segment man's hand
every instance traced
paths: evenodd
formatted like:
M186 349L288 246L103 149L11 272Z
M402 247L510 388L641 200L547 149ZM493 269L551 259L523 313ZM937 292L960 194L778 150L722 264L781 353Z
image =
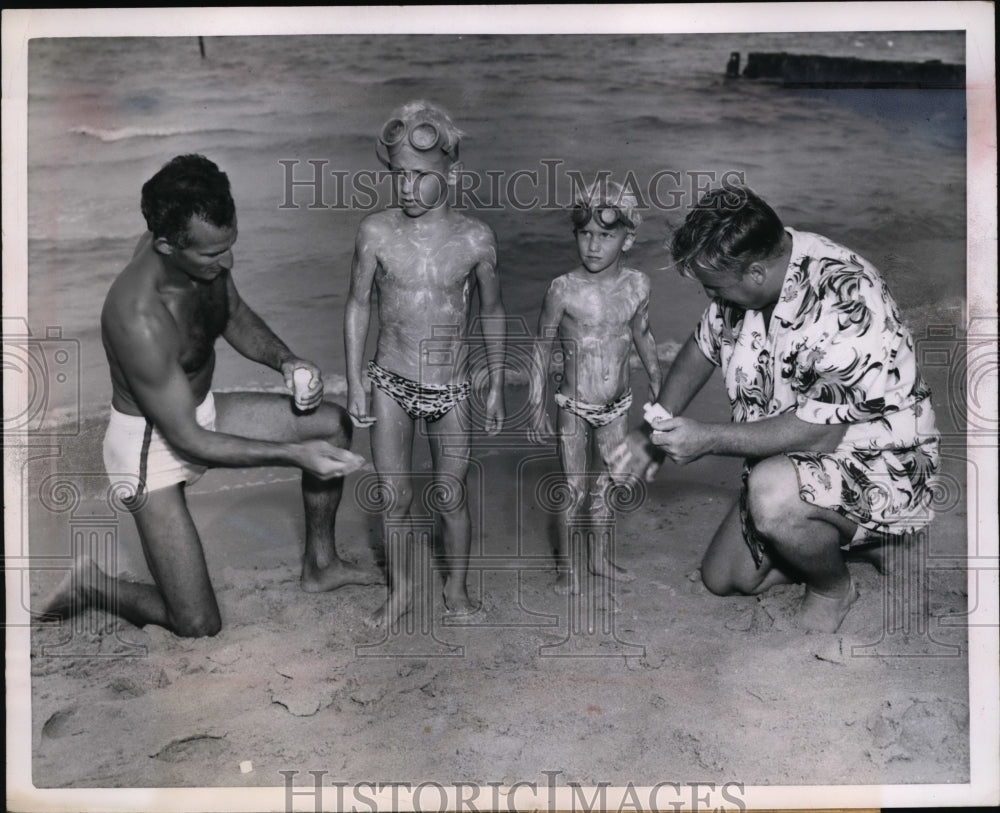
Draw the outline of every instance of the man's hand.
M281 363L281 371L286 386L294 398L296 407L301 411L306 412L314 410L322 401L324 389L321 371L316 365L309 361L297 358L291 358Z
M502 391L491 388L487 396L485 422L484 427L486 434L491 436L499 434L502 429L505 418L505 409Z
M673 415L660 404L654 400L643 405L644 420L653 430L660 429L669 421L673 418Z
M544 404L531 405L531 414L529 419L528 438L531 443L538 445L547 445L553 442L555 433L551 419L549 415L544 409Z
M376 418L370 414L368 402L368 392L362 387L349 387L347 408L350 419L355 426L361 428L371 427L376 421Z
M299 464L302 469L323 480L345 476L359 469L365 462L365 458L336 445L325 439L309 439L300 444L301 452Z
M649 441L649 429L639 428L630 431L623 442L617 446L605 460L612 478L617 483L626 482L631 476L651 483L664 458L663 452Z
M658 421L651 437L652 442L666 453L674 462L682 465L696 460L712 451L713 435L709 425L686 418L675 418L665 421Z

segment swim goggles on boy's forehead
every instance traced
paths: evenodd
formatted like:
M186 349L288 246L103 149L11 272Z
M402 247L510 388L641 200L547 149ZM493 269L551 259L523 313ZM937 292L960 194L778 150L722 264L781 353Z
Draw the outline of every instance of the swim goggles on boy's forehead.
M448 149L446 143L446 138L440 127L432 121L426 119L408 122L398 117L391 119L384 124L380 133L376 150L379 159L388 164L388 150L407 141L412 147L420 152L427 152L439 147L457 159L457 143L454 148ZM386 153L385 159L379 153L378 146L383 147Z
M612 228L620 223L631 229L635 228L634 223L619 206L599 205L593 207L589 204L577 203L571 211L571 219L575 227L579 228L587 224L593 219L601 226L605 228Z
M381 131L379 138L381 144L388 148L396 146L408 138L410 145L419 151L429 151L438 146L441 140L441 134L437 125L428 120L407 122L400 118L393 118L386 122Z

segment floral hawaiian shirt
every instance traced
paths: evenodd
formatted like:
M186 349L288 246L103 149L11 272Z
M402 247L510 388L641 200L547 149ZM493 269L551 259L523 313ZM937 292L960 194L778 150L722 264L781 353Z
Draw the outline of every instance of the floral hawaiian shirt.
M902 534L924 527L933 517L931 479L938 467L938 437L929 389L918 371L912 338L879 272L862 257L820 235L787 229L793 240L792 253L780 296L767 327L762 313L713 299L696 328L695 338L706 357L722 368L734 422L749 422L791 411L806 422L850 424L839 446L832 453L787 453L797 470L802 500L837 511L859 525L858 541L868 533ZM758 563L764 547L745 516L745 535ZM744 507L746 477L753 460L744 467Z

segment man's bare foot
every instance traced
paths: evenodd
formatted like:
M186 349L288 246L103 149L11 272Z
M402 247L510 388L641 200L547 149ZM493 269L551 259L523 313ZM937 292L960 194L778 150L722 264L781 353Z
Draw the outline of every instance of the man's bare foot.
M859 594L852 578L849 577L847 588L838 595L828 595L815 591L812 587L807 587L797 615L797 622L800 627L808 631L833 633L837 631Z
M560 595L575 595L579 594L579 582L577 574L575 570L559 568L554 586L554 591Z
M352 563L339 559L322 568L306 560L303 563L300 585L305 592L321 592L334 590L346 585L366 585L384 583L380 575Z
M405 597L390 591L388 599L373 613L364 620L365 627L374 630L387 629L395 624L411 610L412 602L408 596Z
M41 620L46 621L64 620L83 610L90 602L90 593L93 588L107 580L107 576L88 555L80 555L73 562L70 573L65 576L41 608L43 615Z
M590 566L591 573L597 576L622 583L630 583L635 581L635 575L626 569L617 565L606 558L602 557L598 557L591 561Z

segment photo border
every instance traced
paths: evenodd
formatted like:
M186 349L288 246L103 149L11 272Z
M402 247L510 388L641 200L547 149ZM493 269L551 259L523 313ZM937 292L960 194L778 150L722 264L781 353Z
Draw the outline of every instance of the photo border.
M30 38L78 36L229 36L312 34L417 34L731 33L764 31L883 30L965 30L967 83L968 275L967 326L983 319L996 326L997 266L996 241L996 126L994 6L983 2L714 4L617 6L523 6L234 8L3 10L2 118L3 132L3 316L27 316L27 46ZM825 786L747 786L742 797L748 808L846 807L988 805L1000 802L997 772L1000 756L998 706L998 571L980 570L968 574L994 601L980 601L969 624L970 722L970 783L959 785ZM6 569L7 648L7 802L10 810L286 810L287 797L283 787L151 789L35 789L31 783L31 725L29 616L19 600L21 573ZM980 443L968 443L969 465L978 467L981 503L989 507L987 524L968 528L970 545L977 541L979 557L997 558L997 446ZM16 509L23 504L20 489L21 454L16 439L4 448L5 536L9 557L23 523ZM27 387L4 365L4 415L21 414L26 405ZM516 806L553 809L546 793L532 799L522 792ZM569 788L558 789L554 809L569 809ZM629 801L608 788L608 806ZM311 799L295 799L294 809L313 810ZM391 801L388 792L376 795L380 806ZM996 400L984 411L996 416Z

